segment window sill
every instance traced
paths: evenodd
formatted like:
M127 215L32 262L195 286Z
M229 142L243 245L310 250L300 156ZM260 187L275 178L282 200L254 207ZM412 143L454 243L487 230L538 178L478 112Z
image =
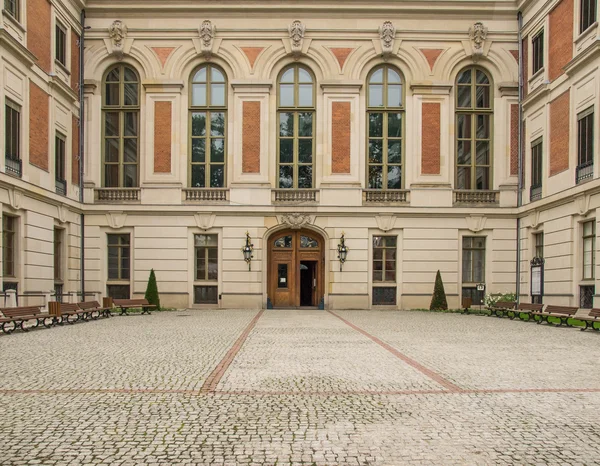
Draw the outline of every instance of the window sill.
M64 73L68 76L70 76L71 73L70 72L66 65L61 62L57 59L55 58L54 62L57 67Z
M12 26L20 31L20 32L24 33L26 32L26 28L10 13L7 10L3 9L2 11L2 15L6 21L8 21L11 25Z
M574 43L577 45L589 38L589 36L594 35L598 26L598 21L596 21L589 26L584 31L580 32L579 37L575 38Z

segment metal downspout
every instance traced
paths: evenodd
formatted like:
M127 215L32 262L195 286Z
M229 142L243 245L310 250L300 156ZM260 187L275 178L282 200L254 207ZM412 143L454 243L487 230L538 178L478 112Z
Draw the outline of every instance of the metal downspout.
M517 163L518 173L517 207L520 208L522 204L523 176L523 169L522 165L523 157L523 144L524 140L523 127L523 109L522 105L523 95L524 76L522 36L523 17L520 10L517 15L518 25L518 38L519 74L518 111L518 159ZM520 284L521 262L521 218L517 216L516 226L517 230L516 259L516 302L520 303Z
M79 101L80 105L79 118L79 199L81 211L80 218L80 280L81 300L85 302L85 233L84 196L84 185L83 181L84 167L84 129L85 125L84 98L84 53L85 31L85 10L82 9L80 18L81 26L81 34L79 42L79 59L80 63L79 78Z

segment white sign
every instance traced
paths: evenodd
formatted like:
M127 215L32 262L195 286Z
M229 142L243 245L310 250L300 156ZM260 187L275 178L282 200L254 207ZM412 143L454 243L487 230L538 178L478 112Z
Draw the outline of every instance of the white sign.
M479 291L485 291L485 285L483 284L478 284L476 288L478 292Z
M531 296L542 296L542 266L536 266L531 268Z
M280 278L280 283L286 283L287 279L283 277Z

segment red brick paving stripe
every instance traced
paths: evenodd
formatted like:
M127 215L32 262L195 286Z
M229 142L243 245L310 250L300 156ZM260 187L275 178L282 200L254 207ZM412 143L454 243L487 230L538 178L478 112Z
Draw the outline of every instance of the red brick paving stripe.
M430 369L427 368L416 361L403 354L388 344L348 321L331 311L327 311L345 323L352 328L370 339L412 367L452 392L461 392L463 389L447 380L439 374Z
M214 392L221 379L240 350L248 336L262 315L265 310L261 310L257 314L224 357L211 373L205 381L200 390L201 393L205 393Z

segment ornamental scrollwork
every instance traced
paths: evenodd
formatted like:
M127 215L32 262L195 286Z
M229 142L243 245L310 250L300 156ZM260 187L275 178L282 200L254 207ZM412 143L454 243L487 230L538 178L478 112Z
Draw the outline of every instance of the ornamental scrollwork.
M210 20L204 20L201 25L199 29L199 33L201 41L201 47L202 53L206 59L210 59L212 52L214 40L216 33L216 26L213 25Z
M471 41L472 45L473 56L473 60L476 61L484 54L485 41L486 41L488 32L488 28L484 26L483 22L476 22L469 30L469 37Z
M302 22L296 19L288 28L289 36L291 43L291 51L294 56L299 56L302 52L304 38L306 29Z
M391 21L385 21L379 29L379 34L381 42L382 52L383 57L386 58L393 54L394 43L396 34L396 29Z
M128 29L124 22L120 20L115 20L108 29L109 37L111 40L113 47L113 54L115 54L119 60L122 60L124 53L125 38L127 37Z

